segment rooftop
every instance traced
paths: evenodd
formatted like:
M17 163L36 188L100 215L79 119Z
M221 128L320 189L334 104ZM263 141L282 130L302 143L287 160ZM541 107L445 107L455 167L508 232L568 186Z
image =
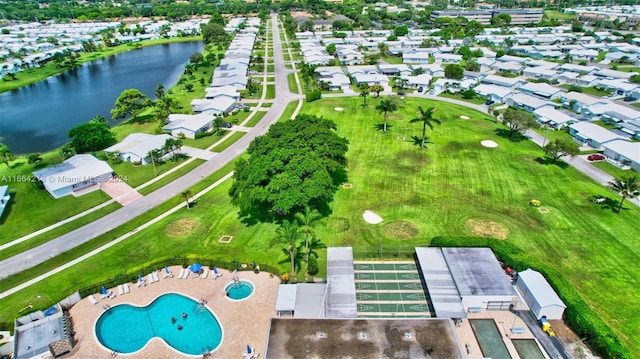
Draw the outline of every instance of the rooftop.
M442 252L451 272L461 296L472 295L516 295L512 285L507 279L505 274L490 248L442 248Z

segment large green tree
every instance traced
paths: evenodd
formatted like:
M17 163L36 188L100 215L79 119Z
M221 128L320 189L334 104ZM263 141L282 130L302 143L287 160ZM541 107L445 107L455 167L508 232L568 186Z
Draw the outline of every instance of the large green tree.
M525 111L509 107L503 114L503 122L509 126L509 138L513 138L516 133L521 133L526 130L530 128L535 128L539 127L539 123L535 119L534 115Z
M213 23L209 22L206 26L205 25L202 31L203 39L206 44L214 43L221 44L226 42L228 36L224 28L224 26L217 23Z
M609 183L609 187L613 190L618 193L622 196L617 212L620 213L624 202L626 198L632 199L640 196L640 182L637 177L637 175L633 175L623 179L616 178Z
M151 104L149 98L137 89L125 89L117 99L115 103L115 107L111 110L111 115L114 120L124 118L130 115L134 120L141 112L141 111Z
M411 122L409 123L422 122L423 126L422 133L420 149L424 149L424 146L426 138L426 129L427 125L433 131L433 123L441 124L440 120L433 118L433 113L437 110L433 107L429 107L426 109L424 109L420 106L418 106L420 116L409 121Z
M376 107L376 110L378 110L378 112L383 113L383 132L387 132L387 114L390 113L394 112L398 110L398 106L396 102L391 99L387 98L388 99L382 99Z
M80 153L94 151L103 149L115 142L115 138L108 125L102 122L96 121L89 121L89 122L81 124L71 129L68 134L71 139L72 145L76 152Z
M348 141L335 133L336 125L330 120L312 115L298 115L295 120L277 123L272 126L267 134L256 138L247 149L248 157L237 161L234 180L229 193L232 198L232 203L240 208L240 215L252 217L256 220L268 221L285 216L291 217L308 206L322 210L331 201L341 179L337 177L342 174L347 163L345 155L348 148Z
M448 78L461 80L464 76L464 69L461 65L457 64L449 64L445 66L445 77Z
M567 155L573 157L579 154L580 151L579 146L577 143L570 140L560 139L555 139L544 146L543 150L546 155L552 158L552 162L555 164L560 157Z

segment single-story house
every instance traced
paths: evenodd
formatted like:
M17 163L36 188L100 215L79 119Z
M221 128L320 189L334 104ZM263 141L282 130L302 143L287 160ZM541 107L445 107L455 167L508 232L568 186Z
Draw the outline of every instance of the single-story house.
M624 80L618 79L601 79L597 81L596 86L598 88L602 88L613 91L614 94L620 96L629 96L634 91L639 88L638 84L631 83Z
M370 85L379 85L388 86L389 80L387 76L380 74L373 74L357 73L352 76L354 80L355 84L359 85L363 84Z
M561 102L563 106L571 110L581 114L586 114L591 106L598 104L609 104L611 101L597 97L577 92L567 92L560 95Z
M640 120L633 120L631 121L618 123L618 126L620 126L620 131L621 131L628 134L633 138L638 139L640 139Z
M59 198L70 194L79 195L86 193L78 191L113 179L113 169L104 161L99 160L95 157L89 154L80 154L72 157L59 164L32 172L35 177L42 182L46 190L55 198Z
M407 81L406 86L410 88L417 88L422 87L425 89L429 88L432 79L431 75L424 73L426 74L422 74L414 76L408 76L404 77Z
M600 68L599 70L593 73L595 75L599 77L609 78L620 79L628 79L636 73L632 72L627 72L610 69L604 68Z
M530 82L523 85L518 88L521 92L542 97L546 99L554 99L559 97L566 91L564 90L545 83L532 83Z
M553 102L544 100L537 97L533 96L523 93L517 93L506 97L505 103L508 105L516 108L525 110L532 113L536 110L540 108L548 106L554 108L558 105Z
M456 79L440 78L433 84L433 88L437 93L441 93L447 91L452 93L456 93L462 91L468 90L477 84L476 80L469 79L457 80Z
M413 64L429 64L429 59L431 55L431 52L423 51L406 51L408 52L403 52L402 56L403 60L403 63L408 64L406 63Z
M613 140L603 145L604 150L603 154L616 162L631 167L635 172L640 172L640 142L631 142L624 140Z
M555 129L559 129L573 123L578 122L578 120L570 116L563 112L551 107L546 106L535 110L533 113L539 123L544 124Z
M433 77L444 77L445 73L444 74L444 69L438 64L413 64L415 65L411 65L412 72L418 69L422 69L424 72L429 74Z
M192 110L196 113L209 113L218 116L231 112L236 106L236 102L234 99L227 97L218 97L214 99L195 99L191 101Z
M499 72L500 71L505 71L518 74L521 74L524 69L526 68L523 64L516 62L503 62L497 61L491 66L491 70Z
M504 103L506 97L512 94L514 90L510 88L496 85L492 84L480 84L473 89L478 95L483 97L496 103Z
M240 94L235 86L227 85L226 86L216 87L207 87L205 90L205 99L214 99L222 96L230 98L238 102L241 98Z
M524 80L519 78L511 78L495 75L488 75L481 79L481 83L486 84L492 84L504 87L513 88L520 87L528 82Z
M385 75L390 76L403 76L410 75L412 71L411 70L408 65L404 64L379 64L378 66L379 72Z
M602 150L604 144L616 140L627 140L627 138L617 134L593 123L587 122L578 122L573 124L569 125L569 132L576 140L584 145L588 145L595 149Z
M435 56L436 63L437 62L441 62L445 64L459 64L462 59L462 55L454 54L442 53Z
M534 79L543 79L551 81L557 77L558 73L557 71L544 67L539 67L528 67L523 70L523 76Z
M328 83L329 89L330 91L340 90L345 88L349 88L350 84L350 80L345 74L341 73L337 73L327 76L320 76L319 81Z
M123 161L140 163L144 165L150 163L149 153L154 150L159 150L163 153L163 148L167 140L172 137L167 134L154 135L143 133L133 133L129 135L122 141L112 146L105 149L104 151L110 153L117 153L119 158Z
M6 185L2 185L4 186L0 186L0 218L1 218L5 208L7 206L10 199L10 195L8 193L8 186Z
M373 75L378 73L377 67L373 65L357 65L355 66L347 66L347 73L352 76L354 76L358 74L368 74Z
M210 113L201 113L193 115L185 114L170 114L167 120L168 124L163 127L163 130L171 133L175 137L179 137L182 135L187 138L195 139L197 133L206 132L212 129L214 116Z
M635 121L640 121L640 111L630 108L616 103L612 103L604 108L604 112L600 114L600 118L605 121L612 123L619 123Z

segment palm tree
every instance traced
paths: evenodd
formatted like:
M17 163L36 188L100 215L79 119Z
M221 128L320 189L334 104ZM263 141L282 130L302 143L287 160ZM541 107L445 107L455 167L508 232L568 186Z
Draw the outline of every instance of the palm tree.
M13 153L10 149L9 147L4 144L0 143L0 160L5 163L8 168L10 167L10 162L13 158Z
M384 56L386 55L389 49L388 45L386 43L382 42L380 42L377 47L378 47L379 50L381 55Z
M423 127L421 143L420 148L424 150L424 145L426 137L426 127L429 126L429 128L433 130L433 123L441 124L440 120L436 119L432 117L436 109L434 107L430 107L425 110L424 111L420 105L419 107L420 117L410 120L410 123L421 122L423 123Z
M40 154L38 153L33 153L28 156L28 163L31 164L37 164L42 161L42 158Z
M284 250L289 252L291 264L291 273L294 274L295 272L295 252L296 242L299 236L299 228L295 224L288 220L285 220L276 231L278 236L274 240L275 242L280 243L286 244L288 247Z
M363 98L363 102L362 106L365 107L367 106L366 102L366 98L369 94L368 88L363 88L359 95L359 96Z
M396 102L391 99L382 99L378 105L376 106L376 110L377 110L382 113L383 113L384 124L383 125L383 132L387 132L387 114L395 111L398 110L398 106Z
M322 218L319 212L313 210L308 206L306 206L304 212L298 212L295 216L299 224L304 227L305 235L305 261L309 262L308 261L309 255L309 237L315 238L315 234L313 228L313 224Z
M615 178L613 181L609 182L609 187L621 195L622 199L616 213L620 213L623 205L624 200L628 198L631 199L638 197L640 194L640 183L636 174L625 179L621 179Z
M187 190L181 193L186 202L186 206L188 210L190 207L190 199L192 195L192 192L189 190Z
M147 155L151 160L154 172L154 175L157 176L156 165L157 160L161 157L161 153L160 150L156 149L155 149L148 151Z
M160 100L162 100L165 94L165 89L163 85L162 84L158 84L156 87L155 94L156 98Z

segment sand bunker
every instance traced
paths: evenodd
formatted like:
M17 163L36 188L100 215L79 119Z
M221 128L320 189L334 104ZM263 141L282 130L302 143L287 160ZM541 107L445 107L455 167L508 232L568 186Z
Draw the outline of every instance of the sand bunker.
M463 119L467 120L471 118L470 117L462 115L461 114L460 118Z
M499 146L498 145L495 141L491 140L483 140L482 142L481 140L481 145L485 147L491 148L495 148Z
M367 210L363 213L363 217L366 222L372 224L377 224L382 222L383 220L380 216L371 211Z
M345 110L341 107L335 107L334 110L340 112L341 112Z

